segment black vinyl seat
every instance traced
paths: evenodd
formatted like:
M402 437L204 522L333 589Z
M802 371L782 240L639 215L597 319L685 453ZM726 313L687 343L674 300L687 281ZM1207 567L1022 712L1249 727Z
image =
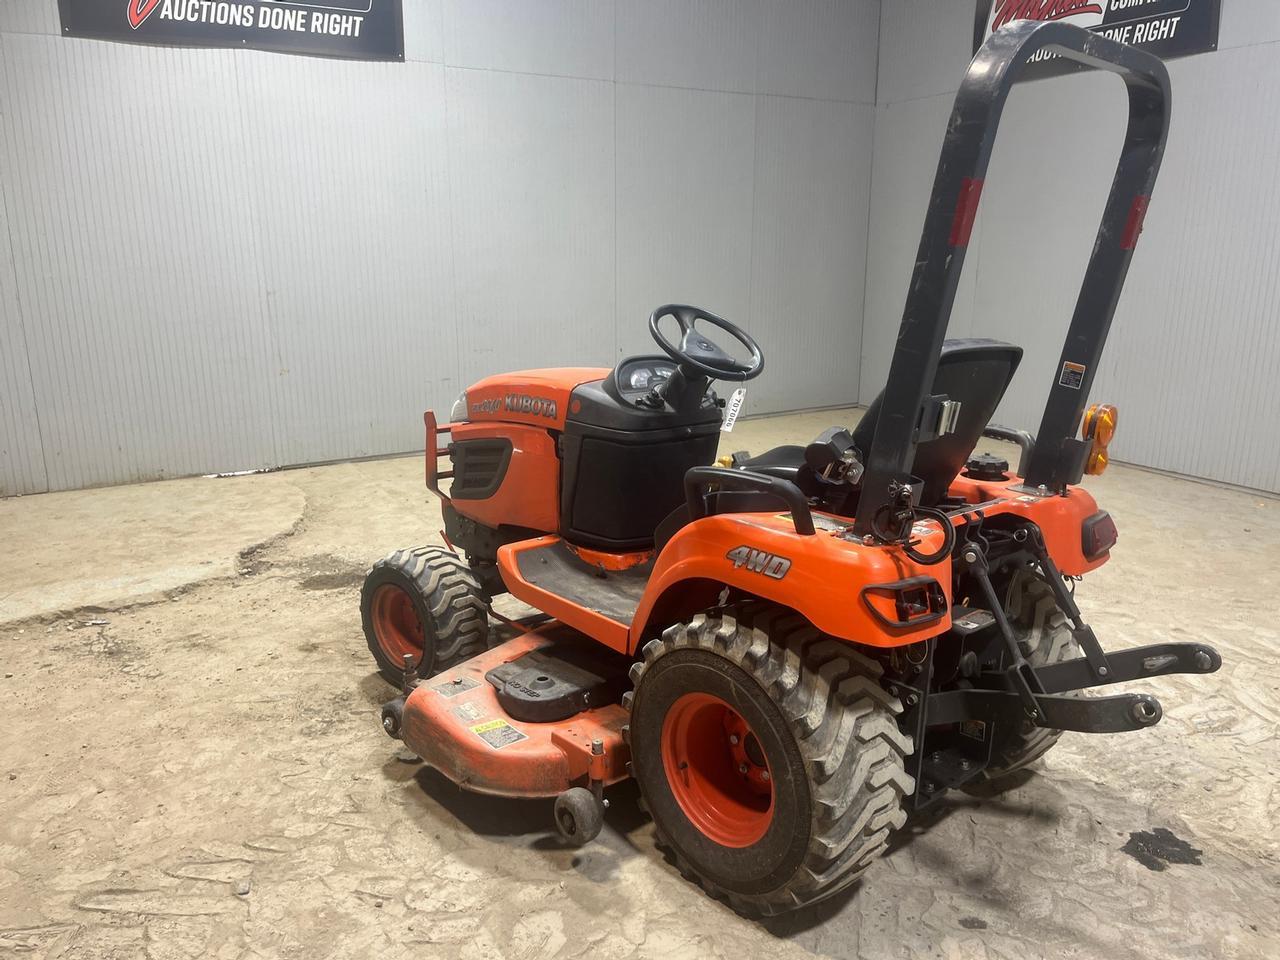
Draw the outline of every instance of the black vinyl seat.
M1020 347L993 339L968 338L945 340L931 392L960 402L961 406L953 432L918 445L912 473L924 481L921 505L933 505L940 501L976 446L995 412L1020 362L1023 352ZM805 448L795 444L778 446L737 465L745 469L791 480L807 492L812 476L806 477ZM851 434L864 464L870 452L883 400L883 391L873 401Z

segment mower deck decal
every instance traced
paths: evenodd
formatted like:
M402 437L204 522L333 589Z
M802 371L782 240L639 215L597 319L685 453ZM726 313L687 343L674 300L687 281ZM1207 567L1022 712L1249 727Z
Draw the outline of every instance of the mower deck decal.
M465 702L451 709L452 714L462 720L469 723L476 723L484 719L481 707L476 702Z
M432 685L432 690L447 699L451 699L478 686L480 682L472 678L457 678Z
M506 721L501 719L497 719L484 722L470 727L471 731L481 738L493 749L497 750L526 739L528 737Z

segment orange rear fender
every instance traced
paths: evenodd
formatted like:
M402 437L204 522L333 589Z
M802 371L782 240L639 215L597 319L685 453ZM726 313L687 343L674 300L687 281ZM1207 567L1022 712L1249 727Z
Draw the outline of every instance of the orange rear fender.
M854 642L880 647L894 647L914 643L950 629L951 560L925 567L915 563L898 547L870 546L840 536L840 530L820 529L814 536L798 536L785 514L742 513L711 516L688 524L670 540L659 555L630 629L629 646L633 652L655 629L666 625L654 612L671 610L670 596L691 584L714 583L732 587L797 610L825 633ZM892 626L894 600L867 588L917 577L933 578L946 601L943 614L910 626ZM942 532L932 525L919 529L921 551L933 551L942 544Z

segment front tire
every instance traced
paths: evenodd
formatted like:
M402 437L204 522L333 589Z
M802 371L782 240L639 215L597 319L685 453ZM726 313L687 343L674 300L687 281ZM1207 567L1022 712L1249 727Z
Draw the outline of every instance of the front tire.
M633 774L654 821L659 843L670 851L680 872L746 915L772 915L820 901L851 885L885 849L891 832L906 823L901 799L915 790L903 760L912 752L911 738L900 731L896 719L903 707L881 687L882 667L848 643L824 635L797 613L763 603L750 603L705 615L672 627L644 648L644 662L634 665L629 731Z
M397 551L376 562L367 574L361 593L361 616L367 644L382 675L395 686L402 685L404 656L412 656L418 676L426 678L484 650L488 636L487 608L480 585L462 560L440 547L421 547Z

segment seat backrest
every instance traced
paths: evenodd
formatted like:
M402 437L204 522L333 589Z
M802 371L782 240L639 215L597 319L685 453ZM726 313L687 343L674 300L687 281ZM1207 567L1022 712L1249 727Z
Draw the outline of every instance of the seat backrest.
M1018 366L1023 352L1020 347L992 339L951 339L944 342L931 392L961 403L954 432L917 445L912 473L924 481L921 503L930 506L940 501L976 446L995 412ZM864 460L869 455L883 400L883 390L873 402L853 432L854 443Z

